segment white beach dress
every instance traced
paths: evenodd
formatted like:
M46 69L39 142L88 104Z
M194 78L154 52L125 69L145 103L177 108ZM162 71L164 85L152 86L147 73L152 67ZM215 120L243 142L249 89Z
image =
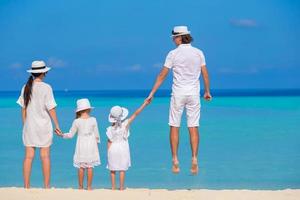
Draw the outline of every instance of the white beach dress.
M111 145L108 150L108 161L107 168L112 171L126 171L131 165L130 151L129 147L128 138L130 134L130 133L127 127L128 121L129 120L125 120L121 125L120 127L113 127L111 126L107 128L107 130L106 134L111 143Z
M53 133L53 129L51 119L48 111L56 107L57 105L54 98L53 93L51 86L43 82L33 82L31 99L26 109L26 118L23 127L23 133L22 137L24 146L31 147L49 147L52 143ZM17 102L21 107L25 108L23 95L25 86L23 86L20 97Z
M100 143L100 138L96 118L92 117L90 117L86 119L80 118L78 118L74 120L71 128L70 129L69 133L64 134L63 136L65 139L75 137L73 136L77 133L78 134L75 151L73 158L73 166L77 168L92 168L101 164L100 159L98 147L98 143Z

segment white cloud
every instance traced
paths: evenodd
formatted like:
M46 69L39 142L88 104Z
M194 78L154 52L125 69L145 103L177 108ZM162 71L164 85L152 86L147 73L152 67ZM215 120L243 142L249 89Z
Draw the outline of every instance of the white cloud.
M59 68L66 67L67 65L67 64L64 60L56 58L57 57L49 57L46 62L47 66L52 67Z
M18 62L15 62L13 63L9 66L11 69L21 69L22 67L22 63Z
M152 66L155 68L162 68L163 64L161 63L156 63Z
M259 73L259 72L258 68L254 67L246 68L240 69L242 68L233 68L227 67L223 67L218 70L218 73L223 74L229 75L242 74L255 74Z
M258 25L256 21L252 19L231 19L230 22L231 25L238 27L253 28L257 27Z
M127 68L127 70L132 71L136 71L134 72L138 71L141 71L142 69L141 65L140 64L137 64L133 65Z

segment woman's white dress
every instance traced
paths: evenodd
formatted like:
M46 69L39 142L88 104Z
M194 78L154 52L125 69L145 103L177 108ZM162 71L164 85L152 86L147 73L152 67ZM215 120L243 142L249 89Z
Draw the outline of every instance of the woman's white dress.
M112 171L126 171L131 165L130 151L129 147L128 138L130 134L130 133L127 127L128 121L129 120L125 120L121 125L120 127L111 126L107 128L107 130L106 134L111 144L108 150L108 161L107 168Z
M26 109L26 118L23 127L23 133L22 137L24 146L33 147L49 147L52 143L53 133L53 129L51 119L48 111L56 107L56 104L51 86L43 82L35 82L34 80L32 87L32 92L31 99ZM25 86L23 86L20 97L16 102L23 108L25 108L23 95Z
M92 117L90 117L86 119L80 118L78 118L74 120L69 132L63 135L64 138L72 138L76 133L78 134L75 151L73 158L73 166L77 168L92 168L101 164L100 159L98 147L98 143L100 143L100 138L96 118Z

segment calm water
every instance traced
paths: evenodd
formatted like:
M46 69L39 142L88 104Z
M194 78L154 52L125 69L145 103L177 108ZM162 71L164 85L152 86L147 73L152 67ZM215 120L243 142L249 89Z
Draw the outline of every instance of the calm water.
M253 92L250 97L245 93L234 95L219 92L212 102L202 102L201 121L201 137L199 155L200 173L196 176L189 175L190 161L190 153L189 140L185 120L181 129L179 155L181 163L181 174L173 175L170 171L171 163L168 134L168 112L169 102L168 93L161 92L161 97L157 97L154 101L137 119L132 125L130 141L132 161L132 166L126 174L126 187L166 188L170 189L183 188L199 188L222 189L228 188L267 189L300 188L300 95L294 92L287 91L285 96L279 96L276 91L265 96L258 96L253 94L265 94ZM107 116L111 106L118 104L129 108L131 112L142 103L146 92L128 91L117 93L116 92L55 92L58 106L57 110L62 130L68 131L74 118L75 100L82 97L87 97L96 108L92 113L98 120L102 142L100 147L102 166L95 168L93 188L106 188L110 186L109 174L106 168L106 141L105 130L108 125ZM0 136L0 187L9 186L22 186L22 163L24 151L22 141L22 133L20 109L15 102L18 96L16 92L0 92ZM64 140L55 136L51 151L52 167L52 187L77 187L77 171L72 165L72 160L76 139L70 140ZM33 164L32 179L32 187L42 187L42 174L38 151Z

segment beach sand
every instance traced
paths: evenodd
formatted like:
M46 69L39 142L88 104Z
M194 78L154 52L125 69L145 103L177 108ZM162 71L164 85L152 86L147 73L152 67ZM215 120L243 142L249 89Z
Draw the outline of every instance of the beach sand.
M46 189L28 189L9 187L11 188L0 188L0 200L30 200L34 199L36 200L40 199L47 200L59 199L78 200L86 199L89 200L97 200L101 199L118 200L122 199L127 200L198 200L202 199L209 200L249 200L300 200L300 189L271 190L209 190L205 189L193 190L175 190L153 189L127 189L124 191L114 191L106 189L96 189L91 191L72 189L58 189L54 188L45 190Z

